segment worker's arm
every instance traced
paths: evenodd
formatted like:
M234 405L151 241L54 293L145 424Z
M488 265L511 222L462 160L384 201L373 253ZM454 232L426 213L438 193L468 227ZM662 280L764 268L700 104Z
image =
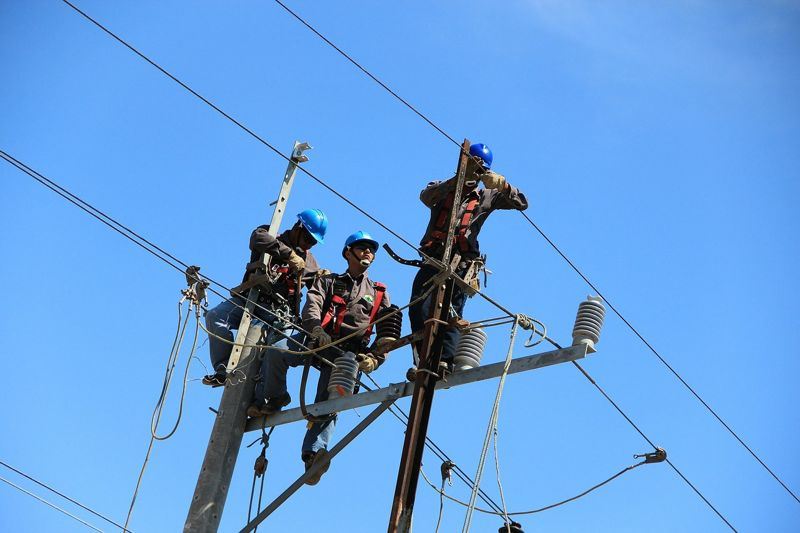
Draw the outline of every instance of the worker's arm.
M327 292L328 283L326 282L331 276L324 276L316 279L310 289L307 291L305 304L301 313L303 330L311 332L315 327L321 326L321 314Z
M528 207L528 202L526 196L517 188L506 182L500 191L491 190L494 194L491 200L492 209L514 210L525 211Z
M457 182L457 176L444 181L434 181L429 183L420 193L420 199L424 205L430 208L444 200L449 193L454 190Z
M274 258L285 261L291 256L292 252L291 248L270 234L266 225L262 225L255 229L251 235L250 240L250 249L255 252L262 254L267 254Z

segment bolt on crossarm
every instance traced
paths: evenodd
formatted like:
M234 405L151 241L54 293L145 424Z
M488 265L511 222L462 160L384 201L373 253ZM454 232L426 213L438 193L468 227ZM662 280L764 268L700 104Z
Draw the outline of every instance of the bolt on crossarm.
M226 371L232 379L227 380L184 527L184 533L215 533L218 529L246 424L246 410L252 399L259 367L260 350L249 347L260 342L263 334L261 328L251 327L253 315L260 292L259 284L249 288L248 297ZM306 143L295 142L291 158L283 178L277 200L269 205L275 205L268 232L273 236L277 236L298 164L309 159L302 153L311 147ZM262 271L266 274L269 257L266 253L262 259L264 267Z
M432 404L436 385L443 344L443 337L440 333L440 324L447 324L454 286L452 275L442 282L438 276L433 278L438 285L434 295L434 301L429 318L426 322L410 409L388 529L389 533L410 532L413 509ZM462 144L456 178L456 183L442 261L446 268L451 265L454 236L465 178L470 142L466 138Z

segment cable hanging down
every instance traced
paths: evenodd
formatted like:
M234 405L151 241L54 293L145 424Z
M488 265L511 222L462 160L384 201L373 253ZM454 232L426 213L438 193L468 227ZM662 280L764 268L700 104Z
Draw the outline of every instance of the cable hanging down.
M602 487L626 473L643 465L666 461L666 452L660 448L655 452L639 455L634 455L634 458L644 457L644 460L624 468L603 481L598 483L576 495L558 502L541 507L525 511L501 512L485 509L473 505L474 510L482 513L505 517L507 525L510 521L507 517L526 515L538 513L552 509L577 500ZM468 508L470 504L447 494L442 490L438 489L422 470L423 477L429 486L443 497L453 502Z

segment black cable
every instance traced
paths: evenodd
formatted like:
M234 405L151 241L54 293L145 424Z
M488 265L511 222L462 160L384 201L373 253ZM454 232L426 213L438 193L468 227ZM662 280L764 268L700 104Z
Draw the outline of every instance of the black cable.
M475 484L471 477L452 460L430 437L426 435L425 446L442 462L446 461L452 463L452 469L461 480L472 490ZM478 496L488 505L502 514L502 507L493 500L480 486L478 489ZM395 405L389 407L389 412L403 424L408 425L408 416L403 409ZM365 375L376 387L381 388L374 378L367 374ZM362 382L360 382L362 388L368 391L373 390Z
M1 460L0 459L0 464L10 470L61 497L87 511L124 531L130 532L130 530L126 530L123 526L94 510L57 490L27 474L8 464Z
M461 144L453 138L426 116L361 65L345 52L328 39L296 13L279 0L274 0L279 5L296 19L324 41L370 78L377 83L394 97L431 126L457 146Z
M31 177L38 182L51 190L104 224L146 251L166 263L173 268L183 273L183 269L157 253L132 237L129 233L141 239L177 262L187 267L187 265L159 248L115 220L73 194L59 185L8 154L0 149L0 156L8 162Z
M531 225L588 285L592 288L595 293L602 298L610 308L623 322L648 348L658 359L683 385L718 421L761 465L799 504L800 499L765 463L720 416L685 380L642 335L617 309L605 296L540 228L525 212L520 212Z
M578 362L572 361L573 364L586 378L626 420L653 449L659 449L654 443L605 391L588 373ZM673 469L687 484L717 515L732 531L737 531L731 524L716 508L683 474L668 458L666 461ZM559 343L548 337L544 339L558 349L562 349Z
M119 42L195 96L288 162L292 162L291 158L286 156L271 144L243 124L221 109L108 29L83 11L67 0L62 1L113 38ZM620 317L697 398L790 494L800 503L800 500L716 413L655 350L619 313L598 291L598 293ZM274 0L296 18L324 40L371 78L378 83L451 141L460 147L459 143L398 95L354 60L278 0ZM417 247L374 217L342 194L303 167L297 166L301 171L335 195L405 244L417 251ZM592 288L596 290L594 286L535 224L526 214L522 214L581 276ZM489 299L507 313L512 314L503 307Z
M555 244L524 212L519 211L525 218L575 271L609 306L614 312L631 330L656 356L669 370L691 393L760 464L799 504L800 499L715 411L675 370L653 347L617 310L559 248ZM454 144L461 146L455 139L372 74L345 52L323 35L314 27L279 0L274 1L310 30L393 96Z

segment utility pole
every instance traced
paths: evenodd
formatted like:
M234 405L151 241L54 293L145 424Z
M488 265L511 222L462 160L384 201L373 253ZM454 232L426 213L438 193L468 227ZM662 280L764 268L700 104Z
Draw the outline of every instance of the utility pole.
M440 324L446 324L448 320L454 284L452 275L442 282L438 276L432 279L438 284L436 289L430 316L426 322L406 432L388 529L388 533L406 533L410 531L415 497L433 399L438 375L443 343L443 335L439 334ZM456 185L449 220L448 231L443 255L441 259L445 267L451 266L454 233L459 211L469 152L470 142L466 138L462 144L456 176Z
M250 289L244 311L227 367L228 379L225 386L184 528L184 533L215 533L218 529L245 428L247 408L253 397L256 377L259 369L261 349L242 348L242 345L253 345L263 340L264 332L260 327L251 327L252 317L260 291L257 284ZM269 205L275 206L269 228L270 235L277 236L294 179L298 164L309 160L302 152L311 148L307 143L295 142L290 160L283 178L277 200ZM269 255L262 258L264 276L268 275ZM236 379L243 375L246 379Z

